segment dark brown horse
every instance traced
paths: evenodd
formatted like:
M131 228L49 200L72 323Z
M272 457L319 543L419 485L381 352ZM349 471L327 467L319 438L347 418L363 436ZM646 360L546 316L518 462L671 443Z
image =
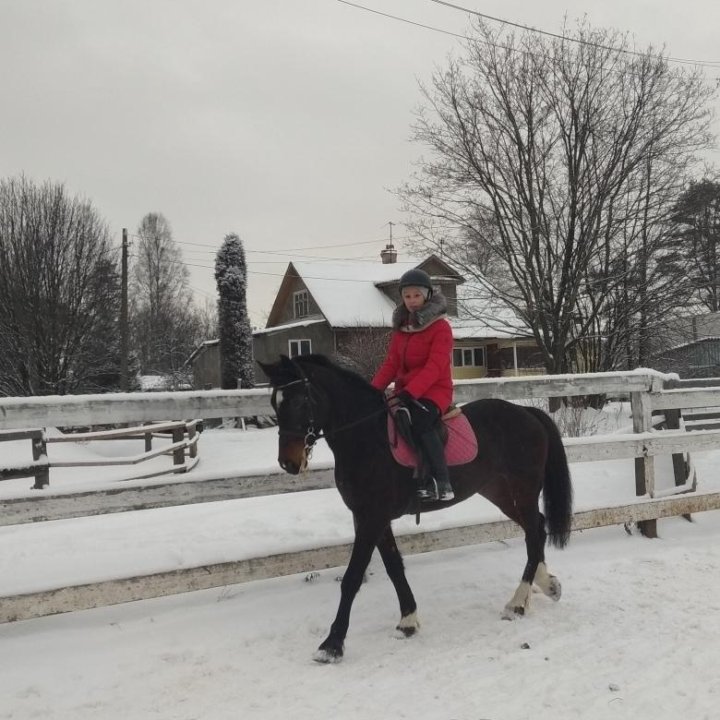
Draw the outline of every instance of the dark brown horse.
M397 628L408 637L418 630L417 607L391 527L391 521L415 510L415 484L411 469L396 464L391 454L387 433L387 412L384 395L355 373L342 368L320 355L307 355L289 359L283 355L277 364L260 364L270 380L279 428L279 465L290 474L297 474L307 466L309 452L319 436L325 438L334 455L336 486L354 518L355 538L350 561L342 580L340 603L329 633L314 656L318 662L336 662L342 658L351 607L376 546L399 599L401 617ZM450 503L422 503L421 511L439 510L478 493L491 501L524 530L528 557L519 586L504 609L503 617L511 619L527 612L533 583L555 601L561 597L561 583L547 571L544 556L546 539L559 548L568 542L571 523L572 490L565 452L558 429L548 415L536 408L519 406L499 399L483 399L466 404L463 409L477 437L480 450L475 461L449 469L456 500ZM545 515L539 511L539 494L542 490Z

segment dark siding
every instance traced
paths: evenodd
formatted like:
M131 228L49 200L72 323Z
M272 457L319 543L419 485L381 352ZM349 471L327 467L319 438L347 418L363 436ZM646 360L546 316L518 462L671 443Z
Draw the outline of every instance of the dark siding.
M265 333L254 336L253 341L255 359L264 362L276 362L281 354L289 355L289 340L311 340L312 353L318 353L333 356L335 349L334 334L326 322L284 329L269 333ZM256 382L261 384L268 381L261 369L256 367Z

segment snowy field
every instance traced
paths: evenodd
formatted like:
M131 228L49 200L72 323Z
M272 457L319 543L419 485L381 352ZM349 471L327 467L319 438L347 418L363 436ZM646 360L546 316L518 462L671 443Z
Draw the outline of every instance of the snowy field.
M324 667L311 662L312 653L325 636L339 600L338 569L251 583L0 626L0 718L124 718L239 718L473 720L596 718L718 718L720 700L720 512L698 513L692 523L673 518L659 522L660 539L651 541L616 527L574 533L567 550L548 550L548 566L563 582L563 599L557 604L538 594L527 616L514 622L500 621L500 612L517 585L524 561L523 542L516 540L406 557L408 577L418 600L421 631L413 640L396 639L397 600L377 558L355 603L343 663ZM0 583L5 594L348 541L353 525L335 490L320 491L0 528ZM200 464L191 474L198 478L240 475L274 467L276 432L207 431L200 439ZM573 464L577 510L632 500L634 492L632 461ZM50 471L53 492L130 483L117 471L83 469ZM475 499L423 519L421 531L499 517L483 500ZM720 489L716 473L720 451L696 456L700 489ZM2 483L0 499L28 494L29 479ZM76 447L75 452L124 452L118 443L109 448ZM318 447L313 463L320 467L330 460L326 447ZM397 532L413 532L415 523L405 518L396 525ZM4 462L11 453L28 453L24 445L2 448Z

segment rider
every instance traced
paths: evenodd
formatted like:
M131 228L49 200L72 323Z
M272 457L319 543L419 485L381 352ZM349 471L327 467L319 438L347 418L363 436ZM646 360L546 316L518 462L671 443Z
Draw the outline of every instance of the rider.
M452 330L446 315L447 302L441 293L434 293L429 274L416 268L404 273L400 280L401 301L393 312L393 331L385 360L372 379L372 385L379 390L385 390L391 382L395 383L395 397L408 409L411 418L412 434L434 477L426 478L417 493L421 499L447 501L453 499L454 493L449 479L442 441L438 433L440 417L446 412L452 401L451 359L453 343Z

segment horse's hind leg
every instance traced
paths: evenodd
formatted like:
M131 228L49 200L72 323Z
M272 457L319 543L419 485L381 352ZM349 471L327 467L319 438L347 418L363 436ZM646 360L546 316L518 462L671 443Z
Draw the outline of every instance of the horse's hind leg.
M387 525L377 545L379 551L387 573L396 591L400 606L401 618L396 629L406 637L412 636L419 628L419 623L417 617L417 608L415 599L406 578L403 560L397 545L391 526Z
M541 515L537 507L528 508L521 524L525 531L525 539L527 554L527 560L520 583L512 598L506 605L501 618L510 620L525 614L529 607L533 582L540 580L536 576L540 565L544 566L544 550L546 535L544 528L544 522L541 526Z
M544 549L546 536L544 515L540 514L539 530L542 542L541 544L542 552L535 575L534 580L535 585L547 596L556 601L560 599L562 592L561 584L557 577L548 572L544 556Z

